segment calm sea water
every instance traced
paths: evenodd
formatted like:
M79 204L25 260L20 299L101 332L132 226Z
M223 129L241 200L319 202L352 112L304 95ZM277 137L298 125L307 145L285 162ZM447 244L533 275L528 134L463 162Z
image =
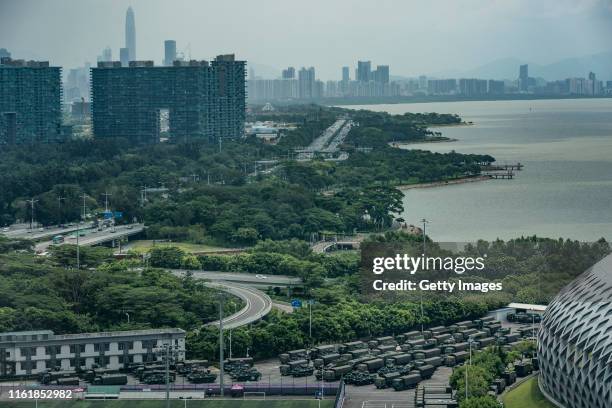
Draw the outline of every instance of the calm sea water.
M416 224L423 218L429 219L428 233L436 241L473 241L479 239L512 238L534 234L554 238L560 237L591 241L604 237L612 241L612 99L578 99L572 100L497 101L374 105L352 107L392 113L419 112L458 113L464 120L475 122L473 126L440 128L444 136L457 139L457 142L413 145L409 147L441 152L482 153L491 154L501 163L524 162L525 168L512 180L496 180L458 185L404 191L404 217L408 222Z

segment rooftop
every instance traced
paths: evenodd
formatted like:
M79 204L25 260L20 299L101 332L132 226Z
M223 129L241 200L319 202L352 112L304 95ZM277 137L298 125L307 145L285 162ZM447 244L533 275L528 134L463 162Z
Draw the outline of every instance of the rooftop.
M185 334L185 331L179 328L165 328L161 329L132 330L124 331L100 332L87 333L71 334L56 335L50 330L11 332L0 333L0 342L27 341L54 340L68 340L92 338L124 337L129 336L163 335L164 334Z
M15 60L9 57L2 57L0 60L0 67L23 68L49 68L50 66L49 61L36 61L32 60L28 61L21 59Z

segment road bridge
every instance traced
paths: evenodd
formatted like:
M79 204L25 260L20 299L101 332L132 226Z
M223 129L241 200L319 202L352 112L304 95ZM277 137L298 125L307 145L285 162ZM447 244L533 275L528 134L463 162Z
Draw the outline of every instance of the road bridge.
M79 246L94 246L118 240L141 233L145 228L144 224L131 224L127 225L123 225L107 228L100 231L96 229L84 229L80 231L80 234L78 238L78 242ZM54 245L77 244L77 232L73 230L74 234L64 235L64 243L55 244L51 241L45 241L35 245L35 250L39 253L47 251L50 246Z

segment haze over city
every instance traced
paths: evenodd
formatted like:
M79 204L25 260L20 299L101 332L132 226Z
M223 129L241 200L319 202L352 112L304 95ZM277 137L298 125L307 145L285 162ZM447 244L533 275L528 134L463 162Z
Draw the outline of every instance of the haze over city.
M293 2L270 0L251 2L232 0L221 2L188 0L177 2L154 0L119 0L111 2L99 1L60 0L52 2L0 0L0 46L9 49L15 58L44 59L67 68L81 66L87 61L95 63L97 55L107 46L112 49L114 59L119 60L119 48L124 46L125 10L132 5L136 16L138 59L150 59L160 63L163 57L163 40L176 39L178 51L189 57L200 59L226 52L234 52L265 76L272 76L286 66L317 66L317 75L324 79L339 79L341 66L353 66L358 59L369 59L391 66L391 75L407 76L460 74L496 60L514 58L518 61L545 65L567 58L610 52L609 40L612 36L612 11L610 1L596 0L491 1L477 0L459 2L447 0L405 2L392 0L374 2L337 0L332 2L316 0L298 6ZM34 27L47 27L44 36Z

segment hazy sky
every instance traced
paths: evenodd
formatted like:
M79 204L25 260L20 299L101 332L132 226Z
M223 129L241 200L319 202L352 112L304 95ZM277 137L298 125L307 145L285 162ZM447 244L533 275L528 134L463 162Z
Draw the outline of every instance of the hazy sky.
M110 46L117 60L119 48L124 46L124 25L126 8L131 5L136 13L137 59L152 59L161 64L164 39L176 39L178 51L191 50L191 58L208 59L219 53L235 53L240 58L279 69L288 65L297 66L314 65L321 79L339 79L341 65L356 66L356 59L369 59L375 64L389 64L393 75L434 74L441 71L469 69L500 58L512 57L543 64L563 58L612 50L612 0L256 0L0 0L0 48L5 47L17 58L48 59L54 64L70 67L82 65L86 61L94 62L104 47Z

